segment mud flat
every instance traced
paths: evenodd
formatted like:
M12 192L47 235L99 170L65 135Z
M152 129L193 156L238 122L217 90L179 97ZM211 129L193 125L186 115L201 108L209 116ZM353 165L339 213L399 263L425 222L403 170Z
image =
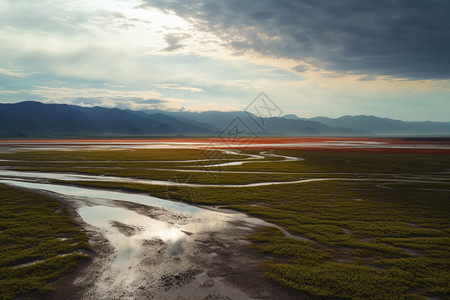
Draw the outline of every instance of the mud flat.
M248 236L264 225L270 225L262 220L251 218L244 214L188 205L160 199L157 205L151 205L154 197L114 192L104 192L104 198L92 195L92 189L72 188L56 185L23 182L15 181L8 184L35 189L57 198L64 203L89 236L92 249L90 262L78 267L76 271L55 284L55 291L50 295L49 299L251 299L299 299L299 294L284 289L264 278L261 263L266 257L247 249ZM166 201L172 204L171 210L160 205ZM115 200L120 197L128 196L129 201ZM142 197L148 197L148 204L142 204ZM140 203L133 202L133 198L137 198Z

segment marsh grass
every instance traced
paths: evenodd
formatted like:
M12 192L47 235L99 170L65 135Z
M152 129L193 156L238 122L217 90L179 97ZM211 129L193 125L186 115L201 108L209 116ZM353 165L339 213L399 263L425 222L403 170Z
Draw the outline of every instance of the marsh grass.
M89 249L87 236L78 227L58 201L43 195L9 187L0 184L0 299L13 299L19 296L31 293L39 294L51 289L49 282L59 277L74 267L77 263L87 257L78 252L82 249Z
M180 182L212 184L244 184L268 181L291 181L298 180L305 177L300 175L282 174L277 174L274 178L274 174L252 174L244 173L240 174L220 173L214 173L206 172L202 173L196 172L179 172L160 170L156 170L140 167L120 167L114 166L114 168L108 167L96 167L98 168L82 167L51 166L49 167L35 166L37 167L12 167L11 170L24 171L32 171L74 173L92 175L102 175L141 179L166 181L176 179ZM238 175L239 180L236 180ZM312 176L307 177L312 179Z
M162 168L177 168L181 166L201 169L194 164L154 163L144 162L144 158L181 160L196 159L199 152L191 151L167 150L163 151L143 150L137 153L121 155L116 164L103 164L101 160L112 161L119 156L117 151L98 151L92 156L88 153L80 154L77 167L91 168L92 174L112 174L125 177L168 180L176 174L181 182L242 184L247 182L294 180L301 178L333 177L390 179L395 178L419 179L426 178L428 182L412 182L328 181L255 187L235 188L213 187L192 188L179 186L169 187L123 182L65 181L61 183L100 188L144 192L158 197L207 205L225 205L258 217L282 227L291 233L312 240L308 241L285 237L278 228L264 228L249 239L253 242L249 247L273 257L264 263L267 276L285 286L299 291L314 298L370 299L422 299L426 297L450 298L450 258L450 182L448 178L450 167L450 157L445 155L366 153L331 151L309 151L277 150L273 153L305 158L301 161L283 162L273 158L271 163L258 162L229 167L225 170L301 173L305 174L271 174L221 173L217 178L209 178L203 174L169 171L151 172L145 169L157 165ZM65 163L57 166L39 162L31 152L32 167L56 171L81 172ZM58 160L74 160L76 154L39 152L39 159L47 161L51 155ZM124 156L129 160L143 160L142 164L125 161ZM82 156L86 160L99 160L95 164L83 162ZM255 149L247 153L258 154ZM23 163L20 167L30 167Z

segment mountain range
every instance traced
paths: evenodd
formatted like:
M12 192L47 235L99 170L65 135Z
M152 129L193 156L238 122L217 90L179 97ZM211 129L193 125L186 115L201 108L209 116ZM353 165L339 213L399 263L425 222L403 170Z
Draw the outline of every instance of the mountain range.
M318 117L307 119L291 114L280 117L261 118L244 111L233 111L229 112L215 111L196 112L182 111L147 110L137 111L98 107L86 107L63 104L47 104L31 101L9 104L0 104L0 137L6 138L13 137L124 137L175 136L203 136L207 137L242 136L361 136L450 136L450 123L440 122L408 122L372 116L345 116L335 119L324 117Z

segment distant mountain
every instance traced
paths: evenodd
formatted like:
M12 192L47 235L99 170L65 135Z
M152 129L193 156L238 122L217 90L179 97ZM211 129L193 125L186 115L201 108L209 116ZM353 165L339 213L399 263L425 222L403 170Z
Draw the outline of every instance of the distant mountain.
M297 119L302 119L297 116L298 115L292 114L288 114L281 116L286 119L292 119L296 120Z
M213 131L219 131L223 129L233 121L236 117L243 118L248 118L248 113L241 111L228 111L230 112L218 111L192 112L186 111L174 111L148 110L143 111L149 114L161 113L177 118L181 120L182 119L187 121L194 122L200 126L209 128Z
M195 125L188 122L181 121L161 114L150 115L140 112L136 112L114 108L93 107L91 108L72 105L60 104L46 104L28 101L14 104L0 104L0 136L6 137L43 136L87 136L110 135L147 135L210 134L209 130Z
M74 105L58 104L46 104L28 101L14 104L0 104L0 137L65 137L96 136L176 136L181 135L218 137L231 136L368 136L372 135L385 136L450 136L450 123L438 122L408 122L372 116L345 116L334 119L323 117L304 119L292 114L281 117L261 118L245 111L233 111L229 112L215 111L200 112L151 110L136 111L113 108L95 107L83 107Z
M294 115L291 115L291 118L282 117L260 118L248 112L242 111L233 111L229 112L217 111L193 112L186 111L170 112L163 112L175 118L191 121L202 126L207 126L210 130L215 131L220 135L235 125L238 125L250 135L263 136L287 136L293 136L298 135L302 136L327 135L362 135L366 133L360 130L356 130L349 128L337 128L328 126L313 120L301 119ZM155 110L147 110L148 115L157 112L162 112Z
M310 119L332 127L342 127L355 129L365 131L368 133L375 135L450 135L450 123L440 122L432 122L428 121L420 122L408 122L386 118L381 118L374 116L359 115L355 116L350 116L346 115L335 119L324 117L318 117Z

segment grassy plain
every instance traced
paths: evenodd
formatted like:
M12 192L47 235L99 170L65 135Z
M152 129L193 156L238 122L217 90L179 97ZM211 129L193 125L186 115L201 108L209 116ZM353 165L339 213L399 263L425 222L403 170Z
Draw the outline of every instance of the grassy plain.
M9 187L0 184L0 299L13 299L19 296L32 293L38 295L51 289L49 283L62 275L72 268L80 261L87 257L78 251L89 248L87 235L78 228L76 223L69 217L68 213L57 200L43 195Z
M224 205L259 217L282 227L292 234L309 239L309 241L287 237L277 228L267 227L251 237L253 250L266 253L272 257L263 267L268 277L289 288L295 289L312 298L375 299L424 299L428 297L450 298L450 155L370 153L319 151L276 150L273 153L304 158L300 161L283 161L279 158L270 157L271 162L258 162L236 166L204 168L203 163L215 163L240 160L241 156L222 157L218 151L214 157L218 159L204 162L180 162L185 160L205 159L204 152L197 150L177 150L91 151L80 152L62 151L40 151L0 154L0 159L21 160L0 162L3 166L29 170L71 172L147 179L168 180L193 183L236 184L332 177L341 180L254 187L208 187L158 186L128 182L72 181L67 184L145 192L155 196L199 204ZM219 172L179 172L172 169L199 170L214 170ZM260 151L245 151L256 155ZM361 181L344 181L348 178ZM174 160L179 162L163 162L166 160ZM248 172L268 172L253 174Z

